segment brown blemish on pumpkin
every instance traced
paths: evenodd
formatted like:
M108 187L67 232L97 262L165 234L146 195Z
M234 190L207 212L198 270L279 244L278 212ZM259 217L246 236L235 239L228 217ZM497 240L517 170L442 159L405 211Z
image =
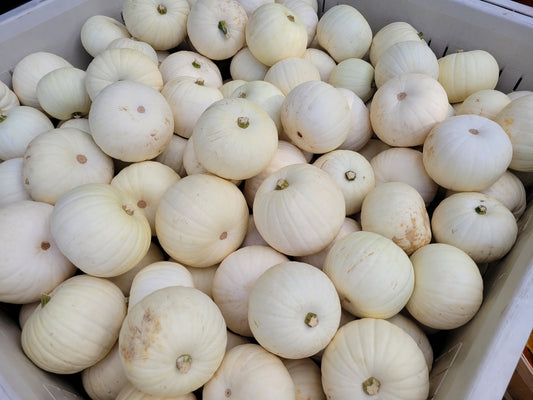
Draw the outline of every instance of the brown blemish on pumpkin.
M474 135L478 135L479 133L480 132L476 129L472 128L470 130L469 128L469 133L470 133Z
M231 396L232 392L230 388L226 388L225 390L225 394L224 392L226 398L232 397Z
M219 237L220 240L222 240L226 239L228 235L226 231L224 231Z
M42 243L41 241L41 246L40 246L42 250L48 250L51 246L49 242L43 241Z
M29 181L27 177L25 180L25 184L28 185L29 185Z
M25 158L26 160L30 158L31 156L32 155L29 155L25 156Z
M77 162L81 164L85 164L87 161L87 157L84 155L80 154L79 153L76 157Z
M139 324L128 329L120 346L120 353L126 363L131 362L137 359L146 357L146 354L152 344L157 341L153 338L161 332L161 324L157 314L149 307L145 311Z
M117 108L120 110L118 111L128 111L128 108L125 106L121 106Z
M407 94L405 92L401 92L397 94L397 99L400 101L404 100L406 98Z
M506 118L508 119L504 119L503 124L507 126L512 125L514 123L514 119L512 118Z
M303 138L303 137L302 133L298 131L297 134L298 137Z
M144 106L140 105L142 106L138 106L137 108L137 112L140 113L145 113L146 110Z
M147 204L144 200L140 200L137 202L137 206L140 208L146 208Z

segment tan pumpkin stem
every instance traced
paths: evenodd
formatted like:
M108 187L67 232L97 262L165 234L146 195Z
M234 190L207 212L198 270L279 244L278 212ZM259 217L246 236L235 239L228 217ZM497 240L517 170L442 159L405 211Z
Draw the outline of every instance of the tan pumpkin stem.
M350 170L345 172L345 178L350 181L356 180L355 179L356 177L356 173L354 171Z
M51 296L46 294L42 294L40 300L40 302L41 308L45 306L51 299Z
M123 206L122 204L122 208L126 213L127 214L131 216L134 214L134 210L127 205L124 204Z
M306 314L305 321L304 319L306 325L312 328L317 326L319 322L318 317L315 313L310 312Z
M218 22L218 29L222 31L222 32L226 38L230 38L230 33L227 27L226 21L222 20Z
M237 122L238 126L241 128L245 129L250 125L249 118L247 117L238 117Z
M476 213L480 215L485 215L487 212L487 207L484 205L480 205L475 208Z
M165 5L161 4L159 4L157 8L157 11L162 15L166 14L167 13L167 9Z
M281 190L286 189L289 185L289 184L285 179L281 178L276 182L275 190Z
M179 372L184 374L188 372L190 370L192 362L192 358L190 355L186 354L178 357L176 361L176 365L179 371Z
M376 378L375 377L371 377L362 383L363 391L368 395L374 395L378 393L381 385L380 381Z

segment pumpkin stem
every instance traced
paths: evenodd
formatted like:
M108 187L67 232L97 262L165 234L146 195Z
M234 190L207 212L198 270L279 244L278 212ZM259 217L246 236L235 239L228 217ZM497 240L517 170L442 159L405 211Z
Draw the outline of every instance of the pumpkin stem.
M192 358L189 354L186 354L179 356L176 361L176 365L179 371L179 372L184 374L188 372L190 370L192 362Z
M166 14L167 13L167 9L165 5L161 4L159 4L157 8L157 11L162 15Z
M51 296L46 294L42 294L40 300L40 302L41 308L45 306L51 299Z
M356 173L354 171L350 170L345 172L345 178L350 181L356 180L355 179L356 177Z
M205 83L204 79L200 78L198 78L197 80L196 78L195 84L199 85L200 86L204 86L205 84Z
M421 40L422 38L423 40L424 36L423 32L418 32L418 36Z
M246 92L242 92L236 97L241 98L247 98L247 96Z
M226 21L222 20L218 22L218 29L223 33L226 38L230 38L231 35L230 34L227 27Z
M476 213L480 215L485 215L487 213L487 209L485 205L480 205L475 208Z
M83 114L82 112L75 112L70 116L74 119L77 119L82 118Z
M247 117L240 117L237 119L237 123L239 127L244 129L248 127L250 123L249 122L249 118Z
M281 190L286 189L289 185L289 184L285 179L281 178L276 182L275 190Z
M306 316L304 321L306 325L312 328L317 326L319 322L318 317L315 313L309 312Z
M7 115L3 114L1 115L0 116L0 122L2 122L6 120L7 119Z
M295 22L295 17L292 15L287 15L287 19L289 19L289 21L294 22Z
M192 62L192 66L195 68L199 69L201 68L201 64L199 63L195 60Z
M134 214L134 210L130 207L129 206L124 204L123 206L122 204L122 208L126 213L127 214L131 216Z
M368 395L374 395L378 393L381 385L380 381L376 378L375 377L371 377L362 383L363 391Z

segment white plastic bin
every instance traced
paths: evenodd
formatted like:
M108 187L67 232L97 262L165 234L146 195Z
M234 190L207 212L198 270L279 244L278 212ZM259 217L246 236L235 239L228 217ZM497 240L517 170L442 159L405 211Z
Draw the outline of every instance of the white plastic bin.
M512 251L500 262L489 267L484 275L485 293L483 305L473 320L466 325L442 336L431 375L430 398L437 400L501 400L533 325L533 207L529 206L519 223L519 237ZM455 0L349 0L341 2L353 5L367 18L374 32L389 22L402 20L408 22L421 31L438 56L457 50L485 49L494 55L501 67L501 77L497 88L505 92L516 90L533 90L533 13L530 8L507 1ZM119 19L122 0L35 0L0 17L0 80L10 84L10 70L22 57L34 51L45 50L62 56L76 66L84 68L91 59L80 44L79 35L82 24L90 15L103 14ZM22 353L19 342L20 331L8 305L0 314L0 399L12 400L49 399L85 399L78 380L55 376L39 370ZM319 13L339 3L329 0L319 1Z

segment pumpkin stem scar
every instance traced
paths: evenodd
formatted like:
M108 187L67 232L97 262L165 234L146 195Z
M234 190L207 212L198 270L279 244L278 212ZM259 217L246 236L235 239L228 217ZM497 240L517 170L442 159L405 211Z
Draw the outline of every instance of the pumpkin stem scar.
M475 208L476 213L480 215L485 215L487 212L487 207L484 205L480 205Z
M362 383L363 389L364 392L369 395L374 395L378 393L381 385L380 381L376 378L374 377L370 377Z
M180 356L179 356L176 361L176 367L178 368L179 372L185 374L190 370L192 362L192 358L189 354L185 354Z
M167 13L167 9L165 5L161 4L159 4L157 8L157 11L162 15L166 14Z
M356 173L354 171L350 170L345 172L345 176L347 180L351 181L355 180L356 176Z
M243 129L247 128L250 124L249 118L247 117L238 117L237 121L237 125L241 128Z
M306 316L304 321L306 325L312 328L317 326L319 322L318 317L315 313L309 312Z
M289 185L289 184L285 179L281 178L276 182L275 190L281 190L286 189Z

